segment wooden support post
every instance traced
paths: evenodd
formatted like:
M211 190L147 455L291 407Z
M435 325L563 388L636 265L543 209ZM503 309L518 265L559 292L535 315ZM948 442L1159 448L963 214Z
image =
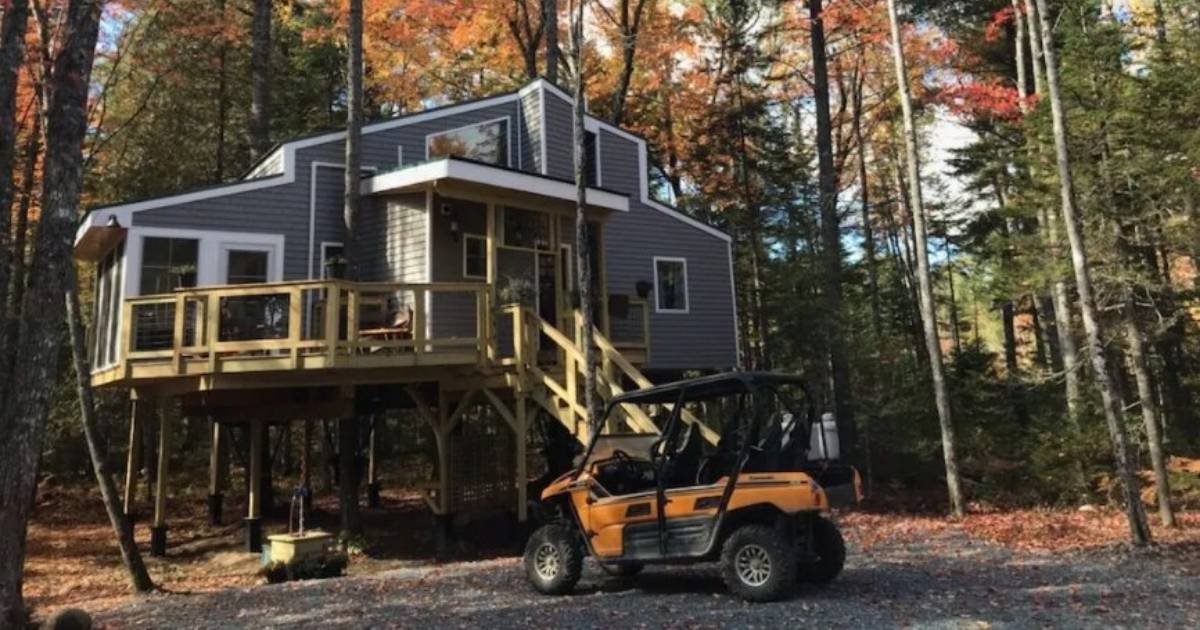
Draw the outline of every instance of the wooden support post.
M516 454L516 479L517 511L518 521L523 523L528 519L527 492L528 480L526 447L527 443L528 414L527 409L527 395L519 394L516 398L516 405L514 422Z
M367 474L368 508L378 508L380 505L380 487L377 475L376 448L378 414L371 417L371 422L368 439L368 459Z
M263 432L264 426L261 421L251 420L248 425L250 433L249 457L248 506L247 516L244 520L245 531L246 551L253 553L258 553L262 551L261 513L261 486L263 462Z
M227 478L228 452L227 441L223 425L214 419L212 423L212 438L210 452L210 459L208 507L209 522L214 525L220 525L222 517L223 493Z
M488 352L488 360L493 361L498 357L497 336L498 320L498 313L494 312L498 299L496 292L496 286L498 273L497 248L497 209L495 203L488 203L486 211L486 281L488 285L487 291L488 293L486 319L486 332Z
M312 494L311 477L312 442L313 424L313 419L305 419L303 422L303 433L302 438L303 444L301 452L300 473L300 483L302 491L302 498L303 508L306 513L311 511L311 498Z
M129 437L123 504L124 513L131 524L134 518L134 509L136 501L136 490L141 464L142 438L141 434L143 421L141 417L146 402L133 397L131 401Z
M165 402L159 405L159 429L158 454L155 493L155 505L153 523L151 530L151 555L160 557L166 555L166 543L167 527L165 517L168 469L170 450L170 414Z
M450 513L450 434L449 430L450 422L449 400L444 383L438 383L437 421L436 432L438 448L438 495L439 513L435 515L435 543L438 556L444 556L448 548Z

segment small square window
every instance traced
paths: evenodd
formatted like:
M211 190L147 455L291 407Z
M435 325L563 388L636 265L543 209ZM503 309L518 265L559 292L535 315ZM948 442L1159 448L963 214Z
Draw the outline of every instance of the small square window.
M463 241L464 253L463 278L478 279L486 279L487 273L487 242L485 237L478 235L466 234Z
M687 313L689 309L688 296L686 259L680 258L654 258L656 312L664 313Z

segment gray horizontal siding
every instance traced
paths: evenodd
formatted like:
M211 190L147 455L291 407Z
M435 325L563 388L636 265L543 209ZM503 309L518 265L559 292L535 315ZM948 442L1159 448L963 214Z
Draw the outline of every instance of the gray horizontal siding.
M681 257L687 260L689 314L658 314L653 307L654 294L650 294L651 310L650 318L651 334L650 368L661 369L729 368L736 364L735 314L730 284L729 249L726 242L640 202L637 144L602 129L600 138L604 187L631 195L630 213L614 213L605 225L604 240L606 251L607 280L610 293L635 296L637 281L654 281L653 260L655 256ZM620 323L615 326L624 334L632 333L633 323ZM640 316L636 309L630 309L630 316Z
M543 121L545 126L546 142L547 175L562 179L573 180L573 129L571 105L556 95L548 91L544 96L545 114Z
M461 233L486 234L486 205L474 202L436 196L433 217L433 282L483 282L476 279L468 279L463 276L463 242ZM465 292L436 293L432 300L432 332L434 337L474 337L477 331L476 303L472 294ZM459 222L460 235L454 236L450 224L453 219ZM448 206L450 214L442 213L443 204Z
M651 314L651 367L664 369L729 367L736 362L735 314L730 287L728 246L722 240L640 203L641 177L636 143L603 130L600 135L603 186L631 196L630 213L614 213L605 228L607 276L611 293L634 295L637 281L653 281L653 256L685 257L688 263L690 314ZM310 181L313 160L336 165L344 161L344 145L341 139L297 151L295 183L134 213L133 225L278 234L285 237L284 279L301 279L308 274ZM397 166L398 147L402 145L405 165L423 161L427 134L504 116L510 117L513 136L512 166L539 171L543 125L546 133L547 175L567 179L572 177L571 104L553 94L545 94L545 116L539 116L542 100L534 90L519 105L516 101L364 135L363 166L386 170ZM425 207L423 194L399 201L368 200L363 209L363 236L373 240L370 262L363 269L382 280L424 281L424 219L405 211ZM316 237L310 247L318 257L320 241L342 241L342 172L339 167L316 166ZM433 280L462 281L462 245L450 233L446 220L435 207ZM474 313L448 297L434 300L433 309L462 315L461 321L446 318L434 334L474 334ZM482 232L484 227L472 225L473 212L459 215L463 232ZM573 227L565 220L562 226L563 241L572 242ZM314 271L319 273L320 260L313 260Z
M522 153L523 157L521 169L531 172L540 173L542 168L541 151L541 135L542 129L540 100L541 90L532 90L521 98L522 126Z
M411 193L376 199L373 208L364 209L361 233L361 259L364 279L385 282L424 282L426 277L425 268L425 249L427 218L425 193Z

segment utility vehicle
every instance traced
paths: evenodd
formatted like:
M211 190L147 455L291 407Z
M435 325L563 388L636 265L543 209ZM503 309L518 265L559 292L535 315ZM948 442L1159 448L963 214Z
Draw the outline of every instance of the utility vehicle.
M574 469L552 481L541 494L540 512L546 522L530 537L523 555L527 576L534 588L548 595L569 593L579 580L584 556L589 554L612 576L633 577L648 564L718 562L729 591L749 601L772 601L787 596L796 580L824 583L839 575L845 558L844 542L835 523L823 515L832 500L857 502L861 497L859 476L851 467L836 465L836 427L830 415L818 421L804 380L796 376L757 372L733 372L650 387L613 397ZM620 433L613 429L630 405L659 410L654 419L660 433ZM706 443L698 419L684 409L700 410L724 417L715 446ZM839 488L838 493L827 489L822 482Z

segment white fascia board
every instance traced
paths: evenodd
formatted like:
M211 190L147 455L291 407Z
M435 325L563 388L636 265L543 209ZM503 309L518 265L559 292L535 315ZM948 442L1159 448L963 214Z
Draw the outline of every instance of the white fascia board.
M363 180L361 192L366 195L413 187L443 179L461 180L485 185L531 193L567 201L575 201L575 186L570 183L475 163L451 159L444 159ZM623 212L629 212L629 199L623 195L589 187L586 192L587 205Z

